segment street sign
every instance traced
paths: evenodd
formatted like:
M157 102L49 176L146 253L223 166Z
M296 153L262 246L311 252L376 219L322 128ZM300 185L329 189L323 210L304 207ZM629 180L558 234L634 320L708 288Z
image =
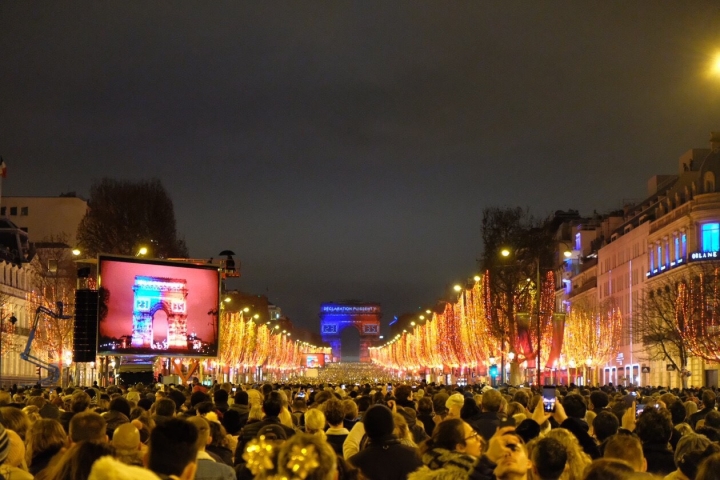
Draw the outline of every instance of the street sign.
M674 365L672 364L666 364L666 371L675 371L676 369Z
M650 367L644 366L641 368L641 372L644 374L646 374L650 373Z

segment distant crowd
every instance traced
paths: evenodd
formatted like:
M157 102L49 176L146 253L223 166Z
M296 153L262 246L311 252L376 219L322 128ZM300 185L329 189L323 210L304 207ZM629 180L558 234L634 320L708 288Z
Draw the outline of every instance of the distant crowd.
M146 385L45 389L38 387L0 391L0 476L7 480L127 480L162 479L200 480L269 479L338 480L352 479L389 480L481 480L504 479L559 480L657 478L675 480L720 480L720 422L716 388L690 389L561 386L544 390L532 387L448 386L432 384L277 384L235 385L228 383L203 386L195 378L191 385Z

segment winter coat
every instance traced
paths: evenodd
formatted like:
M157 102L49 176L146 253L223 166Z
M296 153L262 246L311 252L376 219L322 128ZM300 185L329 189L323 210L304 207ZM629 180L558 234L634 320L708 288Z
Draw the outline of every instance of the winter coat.
M371 441L367 447L348 459L349 463L360 470L363 475L369 480L405 480L409 474L420 468L423 464L414 448L403 445L392 435L390 437L375 441Z
M476 459L473 457L462 453L441 448L435 448L422 455L422 461L426 465L408 476L408 480L466 480L470 471L472 470Z

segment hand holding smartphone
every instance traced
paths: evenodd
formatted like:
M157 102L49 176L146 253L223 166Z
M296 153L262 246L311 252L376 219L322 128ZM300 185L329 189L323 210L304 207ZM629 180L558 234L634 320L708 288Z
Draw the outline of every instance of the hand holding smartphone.
M543 386L543 408L544 412L548 413L552 413L555 411L556 395L556 390L554 386Z

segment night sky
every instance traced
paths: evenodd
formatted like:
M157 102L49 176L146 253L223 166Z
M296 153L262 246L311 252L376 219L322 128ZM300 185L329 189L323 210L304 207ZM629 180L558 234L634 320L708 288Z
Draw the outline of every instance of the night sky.
M652 174L677 172L677 157L690 148L707 148L711 130L720 130L720 77L708 74L712 57L720 50L720 2L686 1L582 2L316 1L301 2L0 2L0 152L9 167L2 194L52 196L73 190L86 197L92 181L104 177L135 179L159 177L173 197L179 230L194 257L212 257L227 248L236 251L244 275L233 287L266 295L299 325L316 331L320 302L348 299L382 302L385 321L447 295L451 284L474 274L480 251L481 209L490 206L528 206L540 217L570 207L586 215L618 209L625 199L641 199Z

